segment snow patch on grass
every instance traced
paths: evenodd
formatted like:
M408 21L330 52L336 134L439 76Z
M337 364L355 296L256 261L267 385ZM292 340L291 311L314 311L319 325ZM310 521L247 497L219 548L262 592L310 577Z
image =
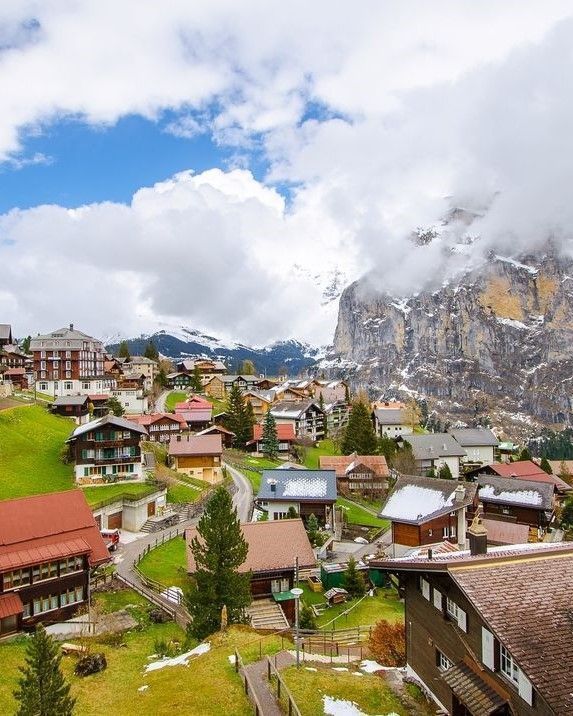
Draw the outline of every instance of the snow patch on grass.
M199 645L190 651L182 654L176 657L165 657L157 661L152 662L145 667L145 671L146 673L170 666L176 666L180 665L184 666L188 666L189 659L194 656L199 656L210 651L210 642L206 642Z

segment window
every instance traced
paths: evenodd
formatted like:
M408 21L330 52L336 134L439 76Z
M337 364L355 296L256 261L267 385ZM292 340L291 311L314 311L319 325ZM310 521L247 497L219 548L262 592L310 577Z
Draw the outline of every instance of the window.
M440 671L445 671L452 667L453 663L439 650L436 650L436 662L437 666Z
M81 571L83 567L83 558L80 556L76 556L64 560L60 562L60 575Z
M429 582L422 577L420 577L420 590L422 593L425 599L430 600L430 586Z
M59 608L58 600L58 595L49 595L34 599L33 603L33 607L34 615L41 614Z
M84 592L83 585L75 588L70 589L64 592L60 596L60 602L62 607L74 604L83 601L84 597Z
M87 390L91 389L90 388L90 383L88 382L83 382L82 385L82 389Z
M27 618L31 616L31 603L27 603L23 604L23 618Z
M68 390L72 390L73 386L72 382L65 382L64 385L64 389Z
M504 646L500 644L500 670L504 676L517 685L519 685L520 678L520 669L515 663L511 654Z
M456 536L456 526L454 525L450 525L449 528L446 526L443 528L442 535L444 539L451 538L455 538Z
M447 600L446 608L447 610L447 614L452 617L456 622L458 618L458 608L457 604L448 597Z
M30 584L30 569L23 569L5 573L3 576L4 591Z
M32 572L33 578L33 582L42 581L52 579L58 576L58 563L54 562L34 566Z

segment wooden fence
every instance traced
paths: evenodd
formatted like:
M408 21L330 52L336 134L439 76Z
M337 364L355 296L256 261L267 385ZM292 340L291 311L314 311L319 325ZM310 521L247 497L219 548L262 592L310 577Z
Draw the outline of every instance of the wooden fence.
M277 700L280 704L282 697L287 701L287 710L288 716L302 716L301 712L297 705L295 700L279 672L274 665L270 657L267 656L267 677L270 685L276 686L277 694Z
M253 704L255 716L264 716L264 712L261 706L251 681L245 669L245 665L241 656L236 648L234 652L235 660L235 672L239 674L243 682L245 694Z

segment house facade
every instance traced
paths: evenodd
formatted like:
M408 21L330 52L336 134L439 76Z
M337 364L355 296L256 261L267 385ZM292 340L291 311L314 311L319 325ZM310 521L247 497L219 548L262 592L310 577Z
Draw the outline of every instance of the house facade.
M60 396L50 404L50 411L55 414L65 417L72 418L79 425L86 423L90 420L89 405L89 396L85 395L78 396Z
M144 379L143 386L146 392L151 391L159 370L158 364L155 361L144 356L131 356L124 364L124 370L143 376Z
M77 330L72 324L67 328L62 328L51 333L34 337L30 343L30 352L33 357L33 368L39 390L55 396L99 392L91 383L103 382L105 374L104 370L105 350L102 342ZM86 389L85 383L90 383Z
M387 489L387 482L390 475L385 456L371 456L354 454L346 456L319 456L319 465L321 469L334 469L336 473L338 493L345 494L356 492L367 494L380 494Z
M278 452L280 458L289 459L296 437L293 425L288 423L284 424L277 424ZM252 451L258 455L262 455L263 451L263 427L260 423L253 426L253 438L246 445L247 451Z
M171 413L154 413L143 415L126 415L125 418L131 422L144 427L147 431L151 442L168 443L173 435L183 432L187 427L187 423L180 417Z
M30 629L37 623L49 624L69 619L88 599L90 570L109 561L110 557L90 509L80 489L11 500L0 501L0 637Z
M74 470L76 482L83 484L97 484L127 480L143 480L144 476L140 441L148 435L146 428L123 418L107 415L77 427L67 441L75 464Z
M204 387L205 393L220 400L225 399L235 385L243 392L256 387L260 378L254 375L214 375L205 382Z
M380 512L380 518L391 520L392 538L391 549L393 556L400 556L418 547L436 545L446 541L457 544L461 549L465 549L468 512L477 506L477 488L475 484L442 479L407 476L400 476Z
M385 436L394 439L414 434L413 433L413 428L407 421L406 409L400 407L383 407L379 408L375 408L372 413L372 418L376 434L381 437ZM386 404L389 406L394 404Z
M260 509L268 514L269 521L286 519L289 510L292 506L305 523L311 514L315 515L321 525L328 525L330 529L334 530L336 517L334 507L337 499L336 474L334 470L277 469L273 470L263 470L260 487L255 502Z
M187 435L172 437L169 446L169 457L175 470L201 480L214 484L221 482L223 478L222 467L222 442L221 435Z
M466 452L449 433L434 433L432 434L411 434L405 440L411 445L414 459L416 463L418 475L426 475L433 470L437 475L441 468L447 465L454 479L458 479L460 474L460 460L466 456Z
M573 672L564 666L564 646L570 639L570 589L573 578L573 547L566 543L487 548L485 531L477 523L469 531L471 550L461 553L389 560L374 560L371 565L397 575L405 605L407 672L425 686L445 712L454 716L547 716L573 713ZM548 582L542 604L538 597L539 585Z
M100 505L92 508L94 518L99 529L121 529L134 532L139 532L149 518L163 514L167 509L167 489L150 489L149 493L138 497L127 495L119 496L116 501Z
M491 430L486 428L467 428L463 429L450 429L449 432L463 449L466 451L466 455L461 457L461 461L466 465L488 465L494 461L494 454L499 444L499 441Z
M277 424L292 424L296 437L309 439L315 442L324 437L324 429L325 419L324 412L316 402L312 400L304 401L282 401L273 405L270 411L274 418Z

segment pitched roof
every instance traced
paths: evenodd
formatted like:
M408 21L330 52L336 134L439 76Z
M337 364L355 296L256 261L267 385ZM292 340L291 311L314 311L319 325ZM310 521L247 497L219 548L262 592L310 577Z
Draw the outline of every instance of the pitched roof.
M237 379L241 379L248 383L255 384L261 379L258 376L252 375L236 374L238 375L223 375L215 376L225 383L234 383Z
M11 325L9 324L0 324L0 340L6 340L10 342L12 341Z
M198 410L212 409L212 404L207 400L198 396L192 396L185 401L180 402L175 405L175 412L181 411Z
M179 415L180 415L190 424L200 422L198 423L210 422L212 418L212 410L210 407L209 409L201 410L195 409L188 411L179 411Z
M352 468L361 464L373 470L378 476L387 477L390 475L385 456L361 455L354 454L346 456L319 456L320 469L335 469L337 477L345 477Z
M573 628L571 605L571 586L573 582L573 545L568 545L568 549L540 554L531 551L525 559L501 564L483 564L478 568L453 569L451 576L512 656L556 714L573 714L573 670L567 667ZM518 619L515 611L508 608L508 604L518 605Z
M376 409L374 412L377 422L381 425L401 425L405 424L405 412L401 409L391 409L388 408L384 409Z
M198 435L221 434L223 434L231 436L235 436L235 433L231 431L220 425L213 425L195 434Z
M170 413L165 413L160 413L147 414L135 415L129 415L125 418L130 422L132 422L144 426L150 425L155 423L162 419L167 419L173 422L177 422L181 426L185 426L186 422L185 420L176 414Z
M124 418L109 414L97 419L76 428L68 440L68 442L75 439L81 435L91 431L93 431L103 427L110 426L138 432L144 435L147 435L147 431L144 427Z
M52 405L57 407L62 406L81 406L87 403L89 399L87 395L73 395L71 396L58 396Z
M418 460L432 459L440 457L461 457L466 455L467 453L451 435L447 433L435 433L433 434L407 435L407 442L411 445L414 458Z
M222 439L220 434L215 435L175 436L171 438L169 445L169 455L172 456L213 455L222 455Z
M293 423L279 424L276 425L277 433L277 437L279 441L291 441L296 439ZM253 427L253 440L248 442L255 442L262 439L263 431L263 425L259 424L255 424Z
M503 477L528 477L534 475L546 475L539 465L529 460L522 460L509 463L502 463L494 462L487 466L492 471L496 474Z
M270 412L274 417L294 419L300 419L305 412L312 406L316 407L319 410L321 410L319 404L313 400L302 400L300 401L281 401L276 403L271 407Z
M10 500L0 501L0 559L9 560L13 567L18 565L14 563L16 553L21 553L20 559L28 565L26 553L35 550L62 552L62 550L78 549L83 542L90 554L90 564L95 565L109 560L109 553L97 526L91 510L81 490L77 489L61 492Z
M336 474L334 470L263 470L257 499L266 500L281 500L303 502L324 501L331 502L337 499ZM275 491L270 489L274 483Z
M477 489L477 484L444 479L408 476L400 476L381 511L379 516L392 521L413 524L422 524L453 511L469 505L474 501ZM456 501L457 494L461 497ZM456 493L457 488L462 489Z
M296 556L299 560L299 568L304 569L316 567L316 559L301 518L282 520L245 523L241 525L241 529L249 548L245 562L239 567L238 572L261 572L294 568ZM193 573L196 568L195 561L190 546L192 538L198 535L196 528L190 528L185 531L187 546L187 560L188 572Z
M27 371L23 368L10 368L4 372L5 375L8 376L15 375L13 376L21 375L25 375Z
M482 516L482 523L487 532L487 542L493 544L521 544L527 542L529 535L529 525L514 523L499 519L488 519Z
M549 511L553 510L553 496L554 492L553 485L549 484L518 479L492 476L488 475L478 475L477 479L479 500L488 503L505 504Z
M0 619L2 619L22 613L23 613L23 604L18 593L8 593L0 595Z
M498 446L498 440L492 431L486 428L464 428L462 429L450 429L449 432L462 447L493 446Z
M442 677L454 693L469 710L473 716L490 716L507 702L495 691L475 672L463 661L443 672Z

